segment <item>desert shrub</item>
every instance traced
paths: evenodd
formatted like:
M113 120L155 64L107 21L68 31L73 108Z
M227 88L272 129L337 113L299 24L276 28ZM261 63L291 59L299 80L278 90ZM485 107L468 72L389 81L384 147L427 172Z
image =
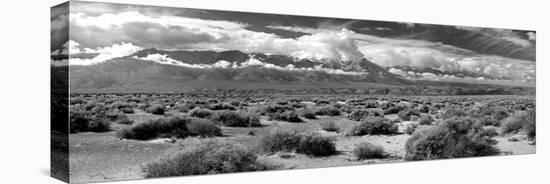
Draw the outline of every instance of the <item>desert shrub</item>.
M536 135L536 114L535 110L531 110L527 111L520 111L515 113L503 120L502 127L501 132L502 130L502 134L517 133L523 130L528 136L531 139L535 137Z
M441 119L448 119L454 117L463 117L468 116L468 114L466 110L462 108L452 107L450 108L449 108L444 111L439 115Z
M336 153L334 139L328 137L324 137L318 134L310 133L299 133L287 131L276 131L273 133L267 134L260 139L260 148L264 151L270 153L281 151L295 151L298 153L314 156L326 156L331 155Z
M70 105L81 104L83 104L87 101L81 98L70 98Z
M326 106L319 109L315 112L316 115L327 116L339 116L341 113L339 109L333 106Z
M155 120L151 120L131 126L132 127L125 128L117 132L117 137L122 139L126 139L147 140L157 138L170 138L168 137L183 138L189 136L189 132L187 127L187 123L193 119L183 116L172 116L167 118L162 118Z
M110 105L112 109L117 109L119 110L123 108L133 108L131 104L126 102L122 102L118 101L120 102L115 102Z
M292 108L287 106L277 105L268 105L261 109L260 112L262 115L266 115L272 113L281 113L286 111L290 111L295 110Z
M87 131L92 132L107 132L111 130L111 125L110 121L106 119L101 118L99 119L95 119L89 122L88 126L87 127Z
M358 159L359 160L370 159L385 158L388 156L383 147L366 142L364 142L355 146L355 147L352 151L352 152Z
M406 134L411 135L413 134L420 125L415 123L411 123L407 125L404 131L405 131Z
M134 121L129 119L128 116L124 115L125 116L120 116L114 121L118 124L131 125L135 122Z
M348 116L348 119L356 121L359 121L364 118L369 116L370 115L372 114L368 111L366 110L362 110L358 109L360 110L355 110L351 112Z
M272 153L280 151L295 151L295 149L299 146L301 137L297 132L292 131L288 131L276 130L276 131L268 134L264 136L260 139L260 147L263 151L268 153Z
M422 113L429 113L429 106L422 104L424 105L422 105L418 107L418 111Z
M189 135L193 136L210 137L218 136L222 136L222 132L221 128L220 128L210 121L205 119L195 118L189 118L191 119L187 122L187 126L189 133Z
M391 107L390 107L384 110L383 113L385 115L396 114L403 110L403 107L399 106L393 106Z
M126 108L120 108L119 110L124 113L129 114L133 114L134 113L134 109L133 108L129 108L125 107Z
M478 117L479 122L481 125L488 126L500 126L500 122L495 119L491 116L481 116L483 117Z
M485 126L484 129L484 131L482 135L485 136L493 137L499 135L497 128L493 126Z
M380 117L367 117L361 121L361 123L353 127L349 133L349 135L356 136L360 136L369 134L370 135L381 135L396 134L398 131L398 126L392 121L386 118Z
M195 108L197 105L191 102L185 102L183 103L177 104L175 107L175 109L179 112L186 113Z
M165 112L165 107L163 105L159 104L153 104L148 107L147 106L146 112L153 114L159 115L163 115Z
M70 133L87 132L106 132L111 130L111 124L109 120L103 117L95 116L85 112L70 112L70 127Z
M300 143L296 151L298 153L315 156L327 156L332 155L336 153L336 149L334 141L334 139L327 137L322 136L318 134L308 133L309 134L304 134L301 136Z
M312 112L314 111L308 109L304 109L301 113L301 114L304 118L311 119L315 119L317 118L315 114L315 112Z
M90 119L88 116L85 112L71 112L70 115L70 133L84 132L87 131L87 127L90 121Z
M111 121L112 122L118 121L119 120L123 120L128 118L127 115L118 110L113 110L103 113L98 113L94 115L103 118L105 118Z
M305 108L306 106L306 104L300 103L293 103L289 105L292 106L290 107L297 109L301 108Z
M411 120L411 116L420 116L420 113L418 111L411 109L406 109L404 110L403 110L398 113L398 117L402 120L406 121L410 121Z
M336 123L332 121L326 121L328 122L324 122L320 123L321 127L321 129L326 131L329 132L337 132L341 129L336 125Z
M208 109L196 108L188 112L188 115L192 117L205 118L209 118L213 116L214 114L214 112Z
M238 112L226 110L227 111L222 111L217 113L212 117L212 121L221 125L231 127L257 127L261 126L260 122L257 116L248 113L242 112Z
M421 115L420 119L418 121L419 124L422 125L430 125L432 124L434 120L431 116L427 115Z
M488 137L486 132L474 119L468 118L453 118L444 121L444 122L433 127L422 128L414 132L414 134L406 141L406 151L405 160L427 160L436 159L455 158L479 156L485 156L498 154L498 149L494 147L496 141L489 136Z
M144 177L149 178L172 176L180 176L206 174L239 172L265 170L272 169L273 166L260 162L257 157L256 153L245 148L239 145L228 144L212 142L206 142L208 143L198 145L196 148L179 153L172 157L161 159L152 163L147 164L141 167L142 172Z
M497 110L492 114L492 118L493 117L495 121L501 121L509 116L509 115L506 111L502 110Z
M367 101L365 105L365 108L378 108L379 104L377 101Z
M283 112L269 113L268 115L268 119L271 120L275 120L291 122L295 123L302 122L304 121L299 117L299 114L295 111L285 111Z

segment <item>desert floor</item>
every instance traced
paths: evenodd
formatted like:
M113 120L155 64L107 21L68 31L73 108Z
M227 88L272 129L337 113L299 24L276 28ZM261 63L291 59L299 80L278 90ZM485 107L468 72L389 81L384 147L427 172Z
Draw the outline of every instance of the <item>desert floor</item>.
M278 165L282 169L294 169L328 167L402 162L405 154L405 144L410 135L403 133L406 124L414 122L406 121L399 123L401 134L386 136L346 136L344 132L359 122L349 120L344 116L319 116L315 120L304 119L305 123L293 123L278 121L268 121L266 117L262 115L261 120L263 127L253 128L239 128L223 127L223 137L207 138L197 138L193 137L179 140L172 142L166 139L159 139L148 141L122 140L115 137L116 131L104 133L86 133L70 134L70 162L71 182L90 182L137 179L143 178L140 174L140 166L193 147L209 139L241 144L253 149L262 134L278 129L293 129L299 131L315 131L324 135L334 137L339 154L326 157L312 157L301 154L289 153L278 153L270 155L261 155L259 159ZM494 138L499 142L496 146L500 149L502 155L534 154L536 150L536 145L530 145L525 136L515 135L516 140L510 141L510 136L498 136ZM357 161L351 152L354 146L361 142L369 142L383 146L391 156L384 159L376 159ZM138 111L128 117L138 123L150 119L163 117L158 115L153 115ZM327 132L321 129L320 122L333 121L341 128L341 132ZM126 125L114 125L114 130L119 129ZM396 119L397 115L386 115L387 118Z

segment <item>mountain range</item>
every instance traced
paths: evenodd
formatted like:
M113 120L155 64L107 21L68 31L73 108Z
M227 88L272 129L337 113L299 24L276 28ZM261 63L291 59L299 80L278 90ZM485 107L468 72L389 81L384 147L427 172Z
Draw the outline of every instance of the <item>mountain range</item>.
M328 59L317 60L308 58L299 59L283 55L273 55L258 53L249 54L238 51L225 51L221 52L209 51L168 51L153 49L145 49L128 56L113 59L102 63L91 65L70 65L70 83L71 91L82 92L98 91L105 92L122 92L126 91L145 92L181 92L207 88L295 88L334 87L380 85L391 85L410 84L411 82L400 78L394 74L390 73L385 69L365 59L357 61L339 61ZM164 60L149 59L148 56L156 56L164 56ZM221 61L225 62L225 66L215 65Z

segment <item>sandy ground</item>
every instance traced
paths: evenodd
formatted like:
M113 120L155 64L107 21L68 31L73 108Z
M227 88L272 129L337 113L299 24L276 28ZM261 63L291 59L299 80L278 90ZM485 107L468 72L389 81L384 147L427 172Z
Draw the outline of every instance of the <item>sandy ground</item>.
M410 136L404 133L390 136L345 136L343 132L345 132L359 122L349 120L343 116L333 117L322 116L314 120L308 120L304 123L292 123L276 121L267 121L265 117L260 118L264 127L256 128L223 128L224 137L211 138L217 140L238 143L249 146L257 145L258 137L267 132L276 129L292 129L300 131L315 131L324 135L336 138L336 146L339 154L327 157L310 157L305 155L292 153L278 153L271 155L263 155L259 158L278 165L283 169L294 169L328 167L369 164L403 162L405 142ZM115 137L115 131L106 133L87 133L71 134L69 147L70 151L70 162L71 182L83 182L140 179L140 165L177 153L183 149L192 148L203 141L199 138L189 138L170 143L161 140L150 141L121 140ZM355 145L362 142L368 142L380 145L391 155L389 158L357 161L351 152ZM524 137L518 136L517 142L511 142L508 137L495 137L498 142L497 147L501 150L503 155L518 154L531 154L536 152L535 145L530 145ZM333 121L341 128L340 133L321 131L320 122ZM162 117L141 113L128 116L138 122L148 119ZM406 124L412 122L402 122L399 130L404 130ZM250 131L254 132L254 136L248 135ZM117 129L123 125L118 125L113 128ZM397 118L393 115L387 118Z

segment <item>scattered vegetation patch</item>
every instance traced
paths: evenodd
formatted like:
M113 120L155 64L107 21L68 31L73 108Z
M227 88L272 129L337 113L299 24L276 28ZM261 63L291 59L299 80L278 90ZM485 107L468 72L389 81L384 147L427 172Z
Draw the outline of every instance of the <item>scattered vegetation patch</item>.
M315 119L317 118L315 112L309 109L304 109L301 114L304 118L311 119Z
M150 105L150 106L146 108L146 112L157 115L163 115L165 112L165 107L163 105L159 104L154 104Z
M195 118L189 118L191 119L187 122L187 126L189 133L190 136L211 137L218 136L222 136L222 129L210 121L205 119Z
M107 132L111 130L111 124L109 120L98 116L95 116L89 113L83 112L75 112L71 111L70 114L69 120L70 126L70 133L89 132Z
M420 113L418 111L411 109L406 109L404 110L403 110L398 113L398 117L402 120L406 121L410 121L411 120L411 116L420 116Z
M349 133L349 135L355 136L372 135L387 135L396 134L398 131L398 127L395 123L395 122L383 117L369 117L362 120L361 123L353 127Z
M161 159L155 162L144 165L141 169L144 177L151 178L173 176L181 176L205 174L241 172L267 170L275 168L274 166L260 162L256 153L247 149L240 145L226 144L214 142L207 142L207 143L199 145L195 148L178 154L172 157Z
M332 155L336 153L335 140L331 138L322 136L318 134L310 133L300 133L285 131L274 131L276 132L267 135L263 137L260 141L260 148L264 151L270 153L281 151L293 151L304 154L312 156L327 156Z
M416 123L411 123L407 125L404 131L405 131L406 134L411 135L413 134L420 125Z
M383 147L366 142L364 142L355 146L355 147L352 152L357 158L358 160L371 159L375 159L386 158L388 155L385 151Z
M432 125L432 124L434 120L430 115L421 115L420 119L418 120L418 124L423 125Z
M231 127L257 127L261 126L259 119L257 116L242 112L238 112L226 110L227 111L222 111L217 113L212 117L212 121L221 125Z
M228 103L218 103L216 104L212 104L207 107L211 110L236 110L236 108L232 105Z
M150 120L142 123L136 124L130 127L122 129L117 132L117 137L124 139L149 140L156 138L172 138L170 137L179 138L184 138L189 136L189 131L187 127L187 122L191 120L190 118L181 116L173 116L166 118L162 118L155 120Z
M452 118L454 119L449 119L438 125L432 127L420 129L414 132L412 136L406 141L406 151L405 160L429 160L436 159L457 158L479 156L485 156L494 155L499 153L498 149L494 147L496 141L489 136L487 136L486 130L476 123L474 119L468 118Z
M298 113L295 111L286 111L282 112L268 113L268 120L274 120L291 122L296 123L303 122L303 120L299 117L299 113Z
M213 116L214 114L214 112L208 109L199 108L195 108L188 112L188 115L192 117L205 118L209 118Z
M315 112L316 115L325 116L337 116L341 115L341 114L340 110L336 107L332 106L326 106L319 109Z
M534 110L530 110L528 111L520 111L503 120L502 129L502 134L512 134L517 133L521 131L523 131L527 134L528 138L533 139L536 137L536 111Z
M351 112L348 116L348 119L356 121L359 121L371 115L370 111L364 110L358 109L360 110L355 110Z
M384 116L385 115L396 114L403 110L403 107L399 106L392 106L394 107L390 107L383 111Z

